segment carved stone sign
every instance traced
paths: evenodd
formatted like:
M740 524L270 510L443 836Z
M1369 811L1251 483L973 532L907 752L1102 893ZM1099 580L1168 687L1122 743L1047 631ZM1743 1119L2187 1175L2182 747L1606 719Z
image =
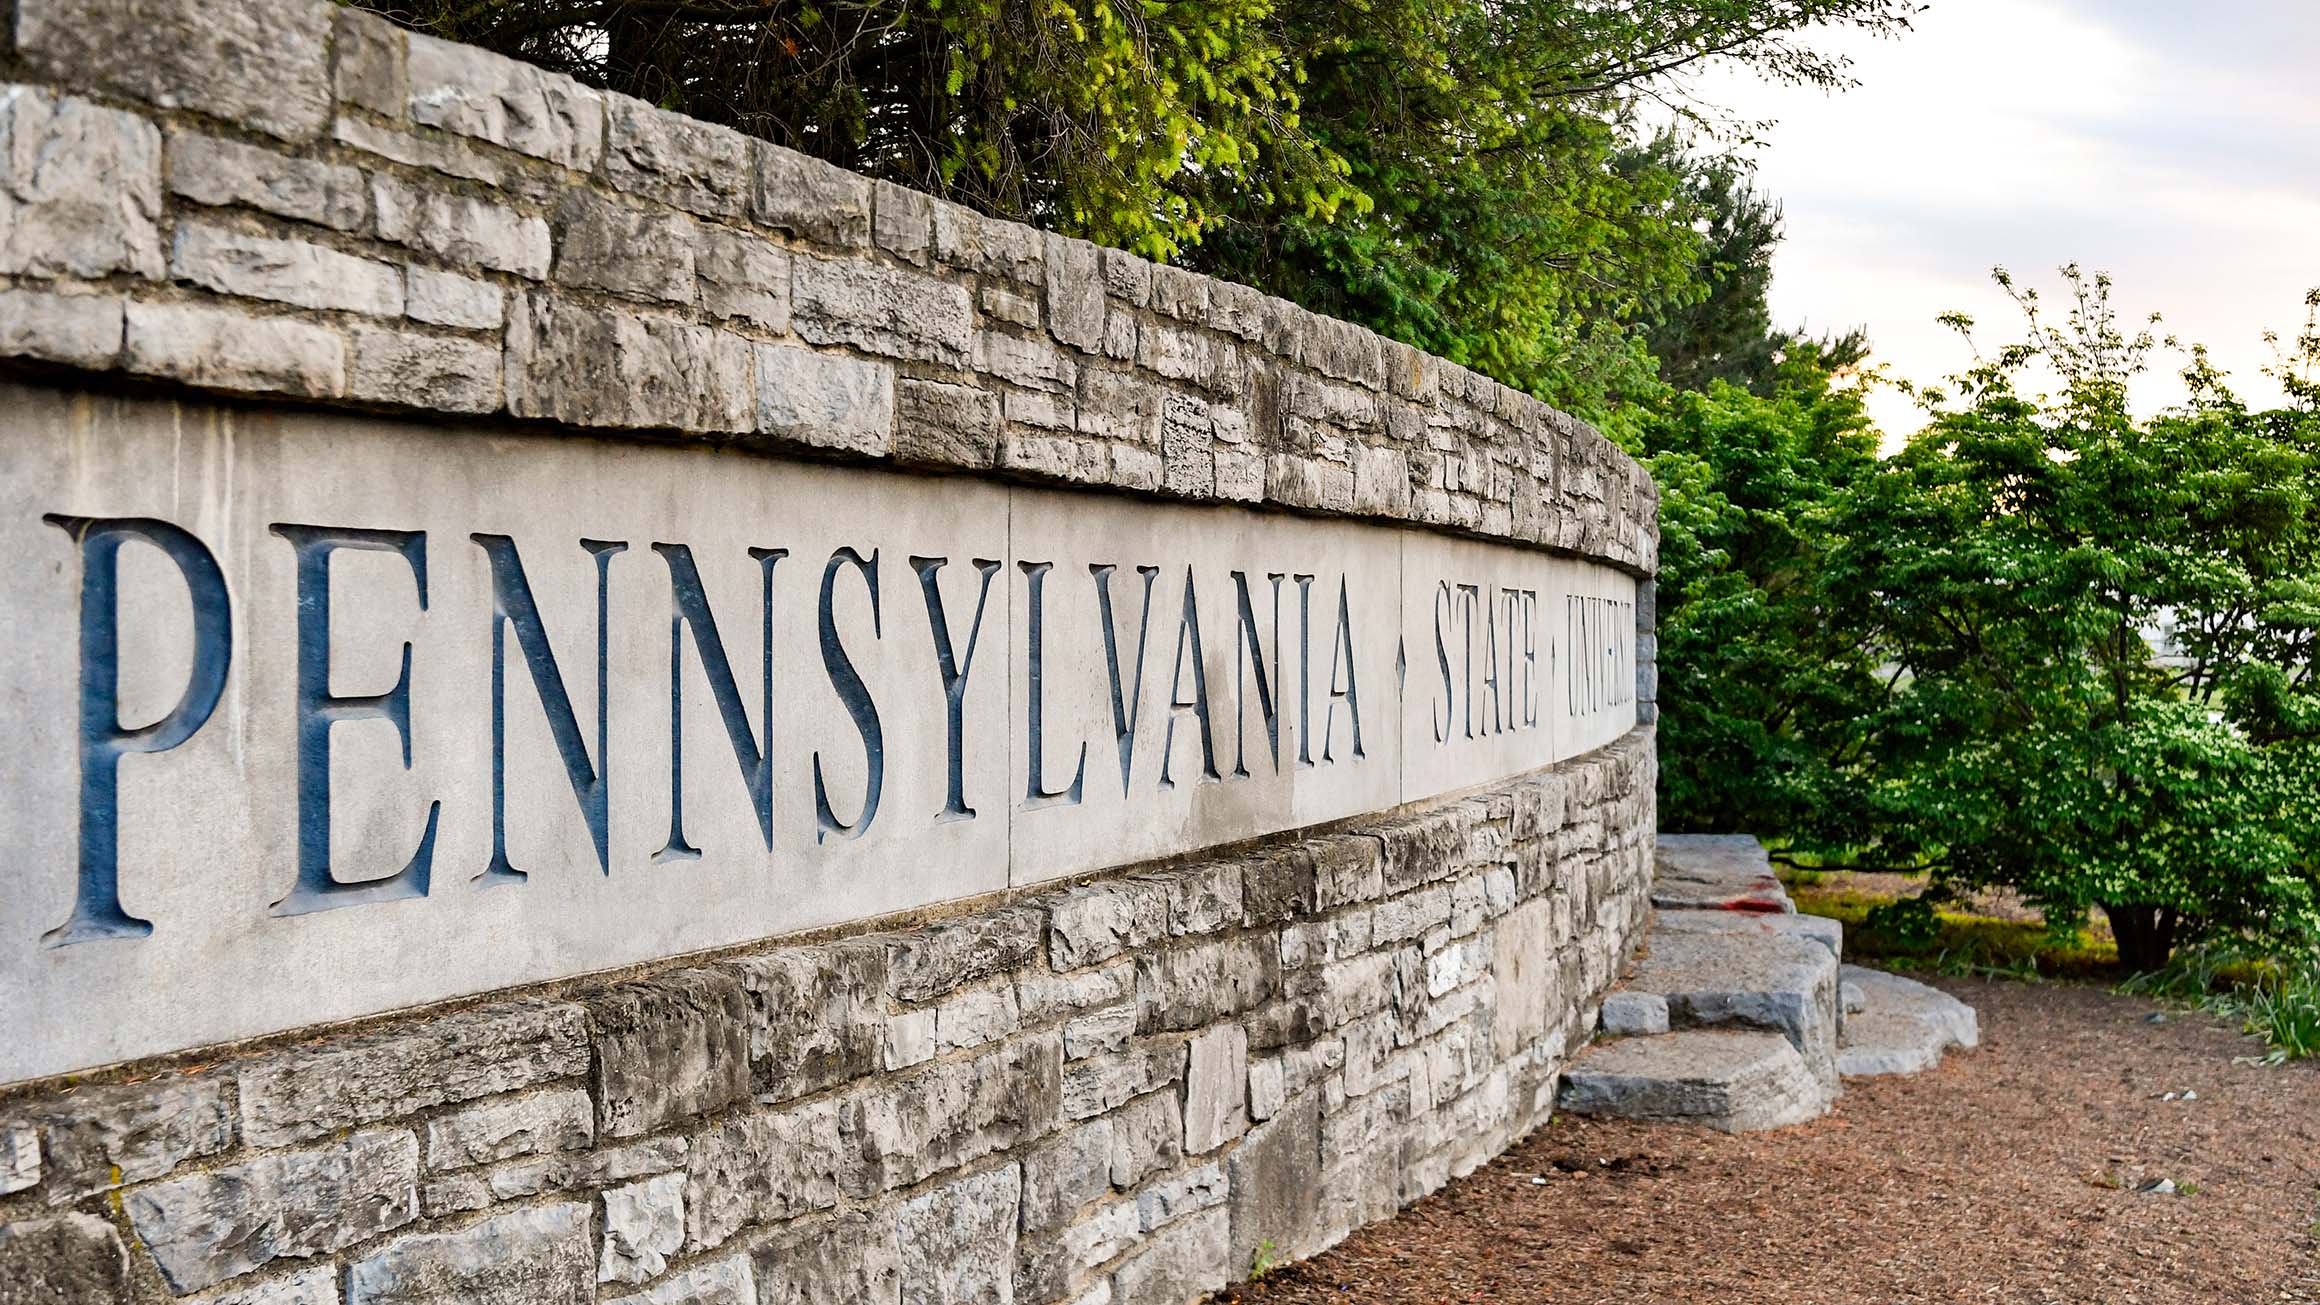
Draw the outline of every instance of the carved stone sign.
M1634 579L1531 550L1359 523L768 460L737 453L471 431L312 413L264 413L0 386L0 603L8 643L0 674L0 1082L630 964L1022 885L1351 816L1494 780L1607 744L1634 725Z

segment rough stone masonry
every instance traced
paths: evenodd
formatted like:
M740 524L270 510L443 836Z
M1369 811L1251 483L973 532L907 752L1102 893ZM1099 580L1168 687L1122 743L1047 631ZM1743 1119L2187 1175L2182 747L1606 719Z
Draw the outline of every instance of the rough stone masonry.
M1389 682L1405 728L1453 737L1420 687L1455 672L1429 578L1411 584L1413 556L1549 560L1605 580L1566 628L1615 653L1550 676L1587 727L1561 735L1578 755L1509 731L1472 760L1427 772L1406 748L1362 807L1267 799L1243 819L1051 844L1018 838L996 874L812 932L752 926L541 973L608 971L0 1088L0 1302L1175 1302L1326 1245L1475 1166L1544 1118L1645 913L1654 824L1652 577L1657 497L1646 475L1591 429L1464 369L1245 289L979 215L320 0L18 0L0 8L0 469L18 490L47 465L9 431L52 407L77 421L74 464L183 517L9 522L59 559L19 570L79 589L82 703L96 664L87 594L117 544L124 595L167 553L182 610L198 546L243 600L222 630L255 658L295 608L246 600L252 575L206 526L233 478L189 475L186 448L250 459L276 446L192 440L148 462L89 415L173 413L188 432L265 426L353 463L402 429L515 467L559 435L582 457L737 459L767 476L943 477L930 497L1066 495L1073 510L1153 516L1163 534L1338 531L1392 548L1406 610L1425 598L1436 642L1406 628L1361 666L1375 700ZM338 686L325 616L317 664L207 656L192 637L175 685L214 673L222 701L321 666L298 715L393 748L392 656L376 689ZM180 891L131 857L81 886L121 887L123 906L18 930L31 868L0 865L1 947L62 964L131 947L137 892ZM0 1041L104 1046L75 1023L224 973L195 963L81 996L0 994ZM172 713L123 687L60 769L75 773L85 832L90 758L126 756L122 808L169 756L128 756ZM332 875L326 746L320 839L276 877L353 909L251 916L289 929L417 907ZM215 957L323 1001L394 971L436 972L392 927L343 970L267 972L262 952ZM601 716L549 785L575 860L610 875L618 838L590 850L585 761L614 774ZM410 531L334 536L341 548L422 575ZM1208 618L1220 717L1242 642L1229 606ZM860 776L830 754L836 825L868 816ZM863 859L863 874L965 872L988 858ZM0 765L11 793L48 783L47 754L20 745ZM405 827L340 821L358 846L400 864ZM1032 567L1007 565L1014 642L1025 638ZM496 566L495 544L431 539L438 610L453 544ZM402 770L427 748L425 705L402 707ZM74 633L11 623L14 663ZM605 683L562 648L584 722ZM282 556L310 557L314 523L271 523ZM1172 680L1154 720L1209 727ZM510 644L586 603L525 624L499 593ZM1500 715L1518 700L1514 662L1486 693ZM493 946L521 955L536 945L517 916ZM11 730L28 708L18 682L0 680Z

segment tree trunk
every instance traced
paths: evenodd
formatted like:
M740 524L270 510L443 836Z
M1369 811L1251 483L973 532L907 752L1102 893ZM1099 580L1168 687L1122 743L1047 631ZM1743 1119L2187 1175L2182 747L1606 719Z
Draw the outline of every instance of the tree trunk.
M2142 973L2161 969L2167 962L2175 944L2181 921L2175 909L2149 904L2105 904L2101 907L2111 924L2117 942L2121 963L2130 971Z

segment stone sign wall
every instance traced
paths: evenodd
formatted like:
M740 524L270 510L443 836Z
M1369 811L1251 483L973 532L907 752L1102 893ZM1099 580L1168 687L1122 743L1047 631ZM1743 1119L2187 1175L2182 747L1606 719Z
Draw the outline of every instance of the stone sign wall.
M515 63L306 0L15 0L0 57L0 536L0 734L0 1287L48 1300L405 1301L1176 1300L1332 1240L1474 1165L1538 1122L1642 916L1652 820L1656 495L1643 471L1587 427L1468 371L1250 291L975 214Z

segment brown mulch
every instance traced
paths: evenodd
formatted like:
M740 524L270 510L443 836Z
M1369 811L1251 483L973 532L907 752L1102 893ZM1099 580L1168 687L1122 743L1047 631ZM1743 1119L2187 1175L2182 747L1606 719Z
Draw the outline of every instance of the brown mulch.
M2262 1049L2226 1025L2196 1013L2146 1023L2154 1005L2091 986L1942 980L1941 985L1979 1008L1984 1047L1918 1077L1853 1081L1831 1117L1788 1131L1734 1137L1682 1126L1560 1118L1484 1169L1311 1261L1283 1268L1222 1298L1254 1305L1372 1301L1840 1303L1904 1302L2155 1303L2320 1302L2320 1063L2272 1068L2234 1062ZM2190 1187L2178 1196L2137 1193L2133 1186L2162 1177ZM2160 1099L2190 1089L2196 1100Z

